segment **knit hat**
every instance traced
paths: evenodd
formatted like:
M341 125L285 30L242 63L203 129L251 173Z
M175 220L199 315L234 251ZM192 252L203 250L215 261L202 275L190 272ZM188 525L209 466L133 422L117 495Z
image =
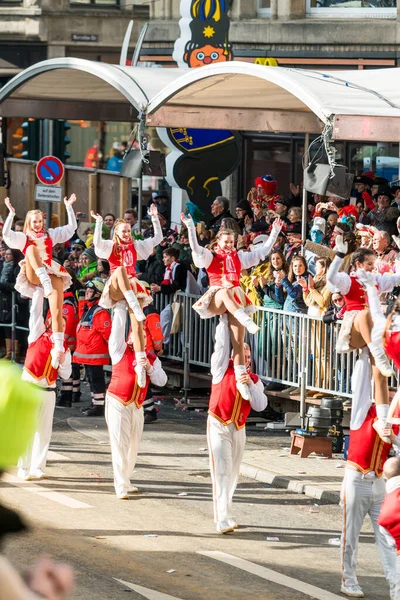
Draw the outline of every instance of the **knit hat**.
M88 256L90 262L95 262L97 259L94 249L90 247L91 248L87 248L82 254L82 256Z
M256 178L255 183L256 186L261 186L265 191L268 196L272 196L276 194L277 190L278 182L274 180L274 178L270 175L264 175L264 176Z
M320 217L315 217L313 221L312 228L312 229L321 231L324 235L325 234L326 228L326 222L324 218Z
M21 370L8 362L0 360L0 379L2 383L2 392L0 396L0 470L17 464L18 458L23 455L35 432L39 411L43 400L41 392L30 383L21 380Z
M236 206L237 209L239 209L243 210L247 212L247 214L252 214L252 209L250 204L247 199L242 199Z
M287 235L294 234L301 234L302 232L302 224L299 222L293 222L295 223L290 223L287 227Z

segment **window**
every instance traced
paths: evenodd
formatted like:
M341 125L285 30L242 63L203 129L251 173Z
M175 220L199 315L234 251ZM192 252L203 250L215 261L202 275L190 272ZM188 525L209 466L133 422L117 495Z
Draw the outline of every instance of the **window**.
M260 16L269 16L270 14L270 4L271 4L270 0L257 0L257 14Z
M70 4L75 5L88 6L97 6L95 7L102 6L115 7L119 7L120 4L120 0L70 0Z
M343 17L347 18L351 17L360 18L396 18L397 14L397 0L307 0L307 15L315 17Z

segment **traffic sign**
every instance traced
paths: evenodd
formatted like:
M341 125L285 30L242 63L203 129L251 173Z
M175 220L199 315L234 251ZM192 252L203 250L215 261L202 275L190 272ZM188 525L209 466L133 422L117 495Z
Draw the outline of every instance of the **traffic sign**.
M42 184L49 185L55 185L60 182L64 174L64 166L62 162L57 158L53 156L46 156L39 160L36 166L36 173L37 177Z
M54 202L59 203L62 199L62 192L63 188L59 186L47 185L37 184L35 187L35 201L40 202Z

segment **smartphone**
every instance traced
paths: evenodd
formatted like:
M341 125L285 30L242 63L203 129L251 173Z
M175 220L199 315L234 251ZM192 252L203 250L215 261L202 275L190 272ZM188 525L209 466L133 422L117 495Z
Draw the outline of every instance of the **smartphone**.
M350 200L350 205L355 206L356 206L357 198L355 197L351 197Z

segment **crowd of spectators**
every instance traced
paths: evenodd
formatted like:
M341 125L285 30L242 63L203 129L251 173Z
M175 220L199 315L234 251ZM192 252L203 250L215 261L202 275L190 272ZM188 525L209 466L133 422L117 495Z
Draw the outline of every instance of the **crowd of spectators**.
M296 313L305 313L328 322L341 319L346 309L344 298L338 293L333 294L327 289L326 274L330 263L335 254L335 240L338 234L343 235L351 251L361 246L373 249L377 257L376 268L382 273L395 271L400 245L399 228L400 202L400 188L390 187L388 182L368 172L356 177L351 198L325 197L308 194L306 239L302 239L302 187L292 184L288 190L280 190L273 176L258 177L246 197L233 206L229 199L222 196L215 198L210 207L210 215L193 214L200 244L207 247L221 227L232 230L237 235L237 248L245 250L265 241L276 218L282 219L285 225L269 258L249 272L242 272L241 285L256 305ZM147 261L139 261L137 266L138 278L148 286L153 295L171 296L180 290L201 294L208 288L207 274L203 271L197 272L193 264L186 227L178 232L170 228L170 201L165 193L153 194L153 199L158 206L160 223L165 237ZM73 277L73 291L77 291L94 278L108 279L110 268L108 262L97 258L93 245L93 224L88 224L87 228L80 227L77 234L65 246L56 245L53 250L54 258L66 267ZM3 356L11 357L11 327L1 327L12 323L12 295L21 257L16 251L8 249L1 241L0 246L0 335ZM129 221L134 238L153 236L150 220L143 219L140 228L137 210L132 208L120 216ZM29 301L16 293L15 319L18 326L28 326ZM17 330L14 347L15 359L19 359L26 345L26 333ZM110 213L104 215L103 237L112 238L116 216ZM381 299L385 311L390 310L399 290ZM22 227L22 221L16 218L14 225L15 229ZM345 259L343 268L349 268Z

